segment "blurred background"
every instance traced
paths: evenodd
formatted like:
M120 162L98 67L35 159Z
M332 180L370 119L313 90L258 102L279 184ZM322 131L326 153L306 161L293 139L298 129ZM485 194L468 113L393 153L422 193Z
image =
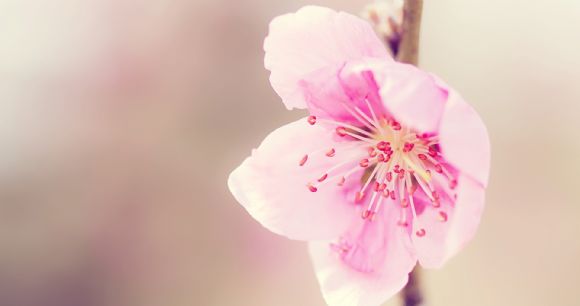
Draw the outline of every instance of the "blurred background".
M367 1L161 0L136 1L120 0L0 0L0 306L47 306L324 305L303 243L290 241L266 231L239 206L226 188L227 176L271 130L305 114L286 111L269 84L263 65L262 43L271 18L314 3L357 14ZM486 209L478 235L468 247L441 270L424 272L423 277L428 305L577 305L580 279L580 137L580 2L571 0L511 1L492 0L484 1L437 0L424 2L420 65L448 81L478 110L489 128L492 144L492 169ZM396 297L386 305L398 305Z

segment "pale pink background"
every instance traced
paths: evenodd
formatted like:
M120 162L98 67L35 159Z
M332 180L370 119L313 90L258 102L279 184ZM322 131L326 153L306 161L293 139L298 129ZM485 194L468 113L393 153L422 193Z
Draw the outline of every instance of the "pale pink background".
M227 175L271 130L304 114L286 111L269 85L261 47L270 18L314 1L218 0L132 1L125 0L47 1L0 0L0 306L85 306L230 305L250 306L323 305L304 245L278 237L264 230L238 206L226 188ZM424 273L428 305L520 305L524 306L577 305L580 279L580 137L580 2L564 0L518 1L479 1L425 0L420 66L443 77L470 101L487 123L492 141L492 170L486 211L477 238L442 270ZM317 1L313 2L356 13L366 1Z

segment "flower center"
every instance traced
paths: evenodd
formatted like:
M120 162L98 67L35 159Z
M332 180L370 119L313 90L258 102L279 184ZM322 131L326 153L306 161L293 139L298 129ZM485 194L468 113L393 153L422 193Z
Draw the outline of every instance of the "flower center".
M438 214L441 222L447 222L447 213L441 207L441 198L455 199L454 190L457 184L453 168L445 163L440 153L437 135L421 134L384 115L377 116L367 100L369 115L358 108L354 108L344 105L359 123L355 125L324 119L317 119L314 115L307 118L310 125L321 124L333 126L337 134L350 144L341 146L343 158L313 181L307 183L307 187L311 192L315 192L324 185L331 181L342 187L349 176L358 171L364 171L359 188L354 197L354 204L363 205L362 218L369 221L373 220L385 202L391 201L400 206L400 216L398 224L407 227L411 215L417 227L416 236L423 237L427 231L417 223L418 206L415 202L416 191L435 208L440 210ZM334 157L337 152L335 148L329 148L325 153L328 158ZM302 166L308 161L308 155L304 155L298 164ZM426 207L420 207L421 211Z

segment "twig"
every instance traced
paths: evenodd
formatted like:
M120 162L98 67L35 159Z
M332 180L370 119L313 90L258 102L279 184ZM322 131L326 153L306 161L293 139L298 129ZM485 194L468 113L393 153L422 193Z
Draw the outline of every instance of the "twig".
M397 58L398 61L415 65L419 64L418 63L420 30L423 0L406 0L404 4L403 11L402 31L400 44L398 49ZM420 286L420 271L417 266L409 275L409 280L402 292L403 306L419 306L423 301L423 297Z
M420 28L422 11L423 1L421 0L406 0L404 4L403 11L402 31L402 35L397 57L398 61L415 65L419 64L418 63Z
M421 292L420 283L420 270L416 267L409 275L409 280L407 284L404 288L402 292L403 306L418 306L422 305L423 300L423 296Z

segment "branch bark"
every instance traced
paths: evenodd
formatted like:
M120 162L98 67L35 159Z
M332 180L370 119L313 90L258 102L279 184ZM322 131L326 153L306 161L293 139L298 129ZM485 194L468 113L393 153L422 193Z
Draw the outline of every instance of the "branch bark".
M423 297L420 286L420 271L417 266L409 275L409 280L407 284L403 289L401 293L404 306L418 306L422 305Z
M400 45L398 49L397 60L401 62L417 65L418 63L419 47L420 29L422 12L423 0L406 0L404 4L403 11L402 32Z
M418 65L419 53L419 47L420 29L422 12L423 0L405 0L403 10L403 14L401 38L400 44L398 48L397 61L414 65ZM409 281L401 293L404 306L418 306L422 304L423 300L420 284L420 270L417 266L409 275Z

